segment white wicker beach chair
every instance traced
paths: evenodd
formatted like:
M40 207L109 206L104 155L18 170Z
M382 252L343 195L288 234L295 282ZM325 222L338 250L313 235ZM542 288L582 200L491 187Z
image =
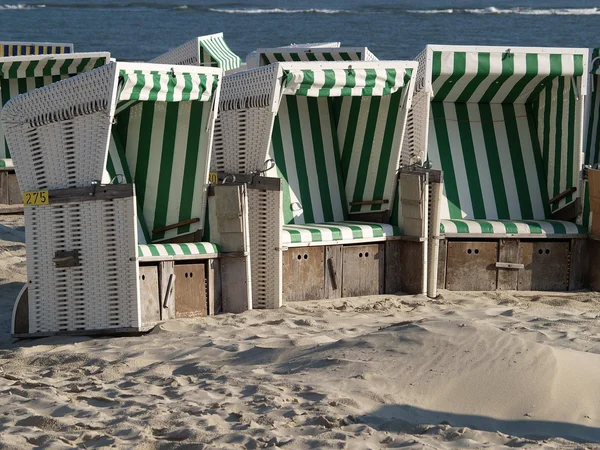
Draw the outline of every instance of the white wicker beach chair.
M86 65L82 66L72 63L81 56L87 57L94 61L108 62L109 53L82 54L73 55L73 44L0 42L0 109L10 98L27 91L73 75L90 68ZM21 205L22 201L9 151L5 141L3 131L0 125L0 205ZM57 57L52 57L46 56L54 53Z
M295 45L273 48L260 48L246 56L246 65L248 69L255 68L277 62L281 62L336 61L378 61L378 58L365 47L343 47L333 45L329 46L316 44L293 44Z
M2 113L2 120L17 172L20 186L27 200L50 200L39 206L25 206L26 238L28 257L28 284L14 308L13 335L37 336L64 333L102 333L146 330L161 320L212 313L219 308L219 292L226 296L223 310L247 310L249 285L245 225L240 219L246 212L244 186L215 188L216 205L214 212L224 242L202 242L206 208L207 182L213 129L221 82L221 69L216 68L130 63L112 63L88 72L17 97L7 104ZM219 274L232 277L221 290ZM228 252L227 258L220 262L221 251Z
M416 64L412 62L343 62L278 63L225 77L216 128L211 170L224 174L245 174L260 180L259 174L281 179L282 190L249 190L251 250L254 307L279 307L284 300L318 299L396 291L400 289L422 291L422 265L418 262L423 250L421 232L411 241L401 239L403 223L390 224L397 187L398 169L406 116L411 101ZM405 274L385 262L398 259L391 254L409 255L403 248L415 244L412 264L404 265ZM426 207L420 194L416 204L419 211ZM417 183L413 192L423 192L423 186ZM407 287L411 282L418 287Z
M404 150L406 160L427 160L432 167L444 171L444 185L435 214L441 223L432 223L430 295L435 295L437 287L458 290L520 289L525 290L563 290L579 288L583 285L583 249L587 230L575 223L580 214L583 114L587 80L588 50L583 49L523 48L451 46L430 46L418 56L419 72Z
M223 33L214 34L198 37L166 53L151 60L152 63L187 65L193 65L222 68L224 72L234 71L240 67L242 63L241 58L234 54L224 40Z

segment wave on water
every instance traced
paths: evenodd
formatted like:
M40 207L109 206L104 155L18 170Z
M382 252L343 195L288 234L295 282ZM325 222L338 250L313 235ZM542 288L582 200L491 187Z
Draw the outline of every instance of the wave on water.
M0 10L28 10L35 9L44 8L47 6L42 4L37 5L15 4L6 4L4 5L0 5Z
M331 14L350 13L355 12L348 10L317 9L292 9L270 8L263 9L259 8L237 9L215 8L210 8L208 10L212 12L232 14L303 14Z
M407 10L406 12L414 14L484 14L528 15L600 15L600 8L533 8L523 7L501 8L490 6L491 7L471 9L467 8L463 9L439 9L417 10Z

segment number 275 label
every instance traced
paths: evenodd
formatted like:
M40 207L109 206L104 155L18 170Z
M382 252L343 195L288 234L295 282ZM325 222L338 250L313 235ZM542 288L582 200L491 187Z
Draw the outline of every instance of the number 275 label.
M49 197L48 190L39 191L23 192L23 201L24 205L28 205L32 206L39 205L49 205Z

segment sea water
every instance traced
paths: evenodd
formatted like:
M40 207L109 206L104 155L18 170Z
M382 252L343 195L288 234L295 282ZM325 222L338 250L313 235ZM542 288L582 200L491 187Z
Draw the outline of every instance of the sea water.
M600 3L587 0L465 0L455 1L433 0L412 1L396 0L230 0L23 0L5 4L0 0L0 40L73 42L77 51L110 51L115 58L127 60L148 60L194 37L222 31L233 51L243 57L253 49L307 42L340 41L346 46L366 46L381 59L412 59L428 44L454 44L520 46L600 47Z

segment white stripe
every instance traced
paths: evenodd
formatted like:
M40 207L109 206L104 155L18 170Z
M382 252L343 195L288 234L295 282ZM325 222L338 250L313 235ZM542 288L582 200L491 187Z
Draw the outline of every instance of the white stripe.
M461 95L469 83L477 73L478 67L478 53L472 52L466 52L466 74L461 77L454 85L450 91L448 95L444 101L449 102L456 102L457 98Z
M447 120L446 123L449 136L449 142L455 174L456 182L458 189L459 200L462 212L462 217L473 217L472 201L468 187L467 179L467 172L464 159L464 154L460 137L455 104L443 103L444 113Z
M432 165L432 168L440 170L442 169L441 161L436 131L435 130L435 121L432 114L430 116L428 143L428 157ZM450 217L447 193L446 192L446 185L444 182L442 195L440 200L439 209L440 219L449 219Z
M522 74L526 72L526 55L523 53L517 53L513 55L514 63L514 74L507 79L503 81L503 83L491 102L492 103L501 103L508 95L514 87L521 79L523 75Z
M496 80L501 72L502 68L502 55L493 52L490 56L490 70L489 74L479 85L471 97L470 101L475 102L479 101L485 93Z
M494 104L490 106L494 122L494 127L501 167L495 170L501 170L503 178L508 205L510 218L513 219L521 219L521 215L515 177L512 164L512 161L509 149L508 138L505 125L502 105Z
M550 116L549 121L550 127L548 147L549 145L548 159L547 163L549 168L547 175L547 185L549 197L553 197L554 185L554 170L552 170L556 162L555 160L556 144L556 123L558 112L555 100L550 107ZM557 96L556 96L558 84L558 79L556 78L552 80L552 84L545 89L551 88L552 95L552 99L556 100ZM541 117L542 123L543 125L543 117Z
M293 153L292 140L290 131L291 129L289 119L288 105L284 96L280 105L278 116L280 124L282 141L283 141L285 165L287 170L289 189L290 202L292 206L293 223L305 223L303 210L303 206L300 199L299 184L296 165ZM288 208L290 205L284 205L284 208Z

